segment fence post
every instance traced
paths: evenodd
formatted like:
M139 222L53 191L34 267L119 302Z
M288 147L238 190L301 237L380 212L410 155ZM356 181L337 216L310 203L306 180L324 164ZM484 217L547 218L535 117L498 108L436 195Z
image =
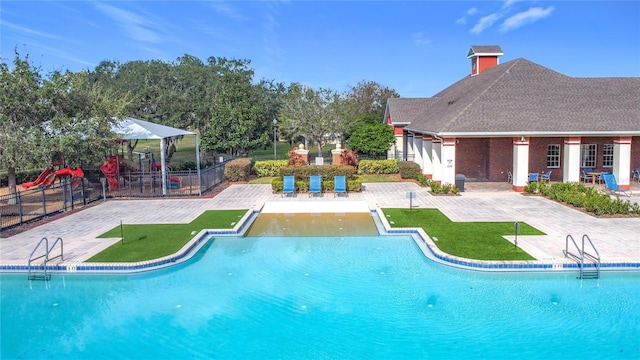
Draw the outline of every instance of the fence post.
M43 187L41 188L43 207L43 214L45 217L47 213L46 206L45 188ZM20 205L21 221L21 225L22 223L22 208Z

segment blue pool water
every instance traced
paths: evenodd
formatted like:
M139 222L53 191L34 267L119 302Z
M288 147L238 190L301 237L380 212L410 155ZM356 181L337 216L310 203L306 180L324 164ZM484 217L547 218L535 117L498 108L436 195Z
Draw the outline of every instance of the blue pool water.
M426 259L412 239L406 236L337 238L313 237L218 238L208 243L193 260L169 269L127 276L54 275L49 283L38 281L29 282L25 275L0 275L1 305L1 359L63 358L68 359L107 359L117 358L150 359L208 358L231 359L314 359L517 358L521 359L640 358L640 273L604 273L599 280L578 280L575 273L534 274L474 272L447 267Z

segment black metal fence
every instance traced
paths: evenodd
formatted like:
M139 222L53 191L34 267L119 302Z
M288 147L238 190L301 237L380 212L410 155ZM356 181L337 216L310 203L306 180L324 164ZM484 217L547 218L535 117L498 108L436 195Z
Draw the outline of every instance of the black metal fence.
M12 194L0 195L0 231L4 229L30 222L51 215L81 207L93 201L100 199L102 195L101 186L100 184L91 183L86 179L76 182L64 178L59 182L47 187L42 187L35 189L22 191Z
M0 195L0 236L2 230L17 226L52 215L84 206L91 202L108 198L131 198L150 197L199 196L226 180L224 173L225 163L220 163L201 170L199 179L196 170L184 171L165 171L166 181L166 191L163 195L162 176L161 172L133 172L121 174L115 181L116 186L110 186L108 181L105 177L96 183L92 183L86 178L78 182L65 178L51 186L22 191L15 194Z

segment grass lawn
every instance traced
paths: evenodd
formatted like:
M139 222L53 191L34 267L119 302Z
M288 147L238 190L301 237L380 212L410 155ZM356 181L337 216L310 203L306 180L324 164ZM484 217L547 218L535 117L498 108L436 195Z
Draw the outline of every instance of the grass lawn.
M421 227L432 238L437 237L435 243L440 250L449 254L470 259L485 260L535 260L534 258L502 237L506 235L514 235L514 222L453 222L437 209L407 209L389 208L382 210L392 227ZM521 221L519 235L545 235L544 233Z
M175 253L199 232L204 229L232 229L239 220L246 214L247 210L211 210L205 212L188 224L158 224L126 225L122 226L123 241L118 242L87 260L87 262L134 262L155 259ZM118 226L99 236L101 238L121 238L121 228Z

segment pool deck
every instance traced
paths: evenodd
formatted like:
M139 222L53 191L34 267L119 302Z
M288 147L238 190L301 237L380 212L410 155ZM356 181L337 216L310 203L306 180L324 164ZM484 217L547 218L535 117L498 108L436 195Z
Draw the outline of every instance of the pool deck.
M597 218L539 196L528 196L511 191L508 183L467 183L465 192L460 196L433 196L427 189L410 182L391 183L366 183L362 192L339 196L329 193L309 197L307 193L284 196L272 193L270 185L231 185L213 198L195 198L139 200L110 200L7 238L0 238L0 269L14 265L26 266L32 251L41 238L47 237L50 243L60 236L64 241L64 264L79 264L120 239L98 239L97 236L121 224L188 223L206 210L245 209L258 211L268 202L272 208L294 208L296 202L302 207L309 207L310 202L317 202L321 209L340 211L351 207L348 202L367 203L370 209L399 207L408 209L410 201L406 193L415 192L416 196L412 201L413 206L419 208L437 208L453 221L514 221L526 222L547 234L543 236L519 236L517 245L541 262L556 264L566 264L574 262L564 257L565 239L569 233L579 244L583 234L588 234L600 253L603 263L632 264L630 270L640 270L640 218ZM640 185L633 184L633 196L620 198L640 203ZM514 237L507 237L512 243Z

